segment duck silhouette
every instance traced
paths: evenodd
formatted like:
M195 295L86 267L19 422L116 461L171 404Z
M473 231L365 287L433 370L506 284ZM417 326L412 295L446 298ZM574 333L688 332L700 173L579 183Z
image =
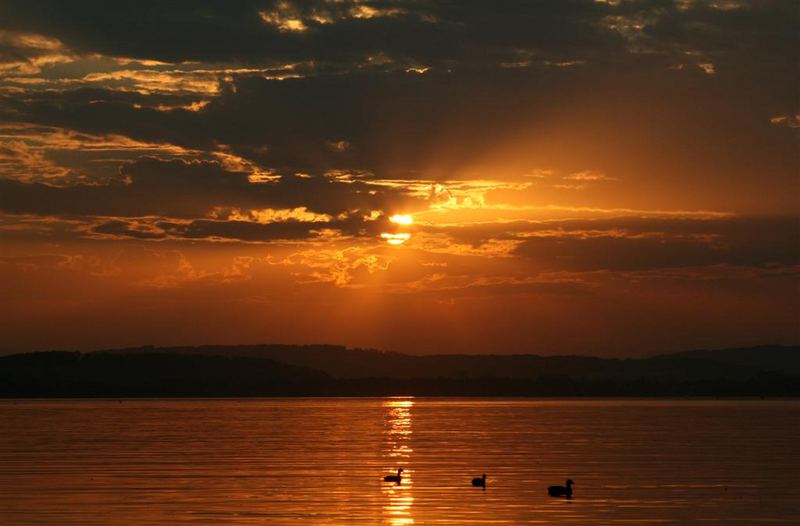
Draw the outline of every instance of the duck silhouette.
M481 487L485 489L486 487L486 479L487 475L485 473L480 477L473 478L471 484L475 487Z
M383 478L384 482L393 482L399 484L401 483L401 473L404 471L403 468L398 468L397 473L397 475L388 475Z
M571 498L573 493L572 488L574 483L571 479L567 479L565 485L566 486L552 486L548 487L548 495L555 497L564 497Z

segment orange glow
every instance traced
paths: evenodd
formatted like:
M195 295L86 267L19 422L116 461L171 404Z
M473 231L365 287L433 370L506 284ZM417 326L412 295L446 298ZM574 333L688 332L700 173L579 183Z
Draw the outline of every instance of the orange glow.
M487 2L462 10L447 3L273 0L231 15L224 8L182 9L167 2L157 13L109 8L85 24L86 36L56 13L68 3L55 1L46 12L19 1L0 25L0 110L10 115L0 123L0 353L65 348L80 350L160 344L326 343L403 352L628 355L799 341L798 162L796 143L800 114L793 89L792 33L783 8L736 0L674 0L672 10L641 2L624 9L622 0L586 0L581 7L549 8L525 1L499 13ZM146 41L116 46L101 24L109 16L153 28ZM194 26L229 44L219 49L171 44ZM507 31L523 21L536 19L564 37L541 43L534 32ZM439 50L417 32L436 34L447 46ZM659 24L684 24L679 31L648 32ZM392 47L370 45L384 33L393 35ZM589 35L572 35L575 24L593 28ZM688 29L702 23L707 41Z

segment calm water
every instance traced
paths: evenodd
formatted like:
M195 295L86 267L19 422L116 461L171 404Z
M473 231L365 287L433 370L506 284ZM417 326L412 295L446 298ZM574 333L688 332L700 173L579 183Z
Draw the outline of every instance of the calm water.
M773 523L800 524L800 401L558 401L394 398L390 399L300 399L93 401L0 401L0 524L116 525L181 524L542 524L756 524ZM574 500L548 498L545 488L569 478L576 480ZM402 466L406 475L400 486L383 483L381 477ZM487 472L489 489L471 488L470 478Z

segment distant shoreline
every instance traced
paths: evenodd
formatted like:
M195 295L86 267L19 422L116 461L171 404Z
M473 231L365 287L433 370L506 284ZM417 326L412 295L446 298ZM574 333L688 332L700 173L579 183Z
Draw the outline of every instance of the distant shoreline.
M85 353L56 351L0 356L0 399L113 398L383 397L392 396L557 399L640 399L771 399L800 397L800 348L775 346L709 351L694 351L643 359L608 359L593 357L545 357L534 355L449 355L415 356L329 346L259 346L127 349Z
M295 396L210 396L206 397L184 396L166 396L162 397L152 396L98 397L57 397L25 398L0 397L0 404L11 402L103 401L116 404L120 401L223 401L238 400L249 401L266 400L275 401L284 400L288 401L307 400L381 400L398 399L423 400L451 400L480 399L494 401L531 401L554 402L656 402L660 401L669 402L776 402L800 402L800 395L793 396L767 397L714 397L710 396L684 397L648 397L640 396L618 397L585 397L497 396L488 395L464 396L437 395L429 396L399 395L375 396L341 396L337 395L323 396L310 396L299 395Z

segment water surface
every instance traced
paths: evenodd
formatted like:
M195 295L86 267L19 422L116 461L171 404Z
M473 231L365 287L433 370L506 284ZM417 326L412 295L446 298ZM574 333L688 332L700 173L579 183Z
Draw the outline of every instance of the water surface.
M107 525L198 524L252 525L335 524L765 524L800 524L800 401L663 401L617 400L573 401L389 398L355 399L115 400L0 401L0 524ZM567 477L577 482L573 500L549 498L545 487L563 483ZM405 469L402 485L385 484L381 478L400 467ZM470 486L470 478L488 473L486 491Z

